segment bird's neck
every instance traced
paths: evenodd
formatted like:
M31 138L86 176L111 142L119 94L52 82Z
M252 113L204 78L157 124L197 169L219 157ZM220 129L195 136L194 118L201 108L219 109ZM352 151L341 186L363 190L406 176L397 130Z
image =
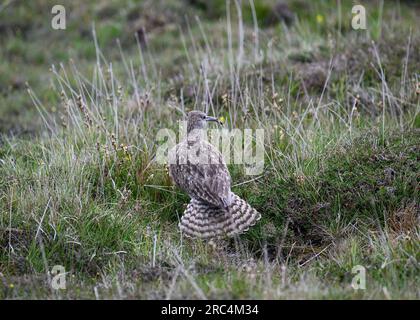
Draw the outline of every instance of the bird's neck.
M205 131L204 129L193 129L188 131L187 130L187 134L186 139L189 144L194 143L204 139Z

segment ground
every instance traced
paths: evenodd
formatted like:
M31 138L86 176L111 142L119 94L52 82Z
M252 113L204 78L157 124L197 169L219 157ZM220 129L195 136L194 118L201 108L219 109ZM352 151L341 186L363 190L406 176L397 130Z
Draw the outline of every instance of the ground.
M0 299L105 299L204 298L227 299L420 299L419 161L420 31L417 23L420 7L416 1L366 1L367 30L352 29L352 1L222 1L180 0L168 2L101 1L95 4L77 0L65 5L67 30L52 30L51 24L53 0L7 1L0 5ZM264 171L256 176L248 176L243 165L229 165L234 191L262 214L260 222L247 233L232 239L219 239L210 242L185 238L179 232L178 221L190 198L172 184L165 165L156 163L154 156L159 145L156 138L159 128L176 129L184 111L207 108L210 114L224 118L226 128L264 129ZM366 289L355 290L351 285L359 265L366 271ZM56 264L65 268L65 289L52 289Z

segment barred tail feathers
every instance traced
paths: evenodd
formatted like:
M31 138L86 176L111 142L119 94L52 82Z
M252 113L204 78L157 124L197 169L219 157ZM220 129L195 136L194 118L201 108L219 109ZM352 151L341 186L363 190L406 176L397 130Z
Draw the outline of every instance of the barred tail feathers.
M188 205L181 219L180 226L181 231L187 236L197 238L212 238L226 235L231 236L245 232L261 218L261 215L246 202L236 195L232 193L232 204L226 208L221 208L212 206L205 202L193 198Z

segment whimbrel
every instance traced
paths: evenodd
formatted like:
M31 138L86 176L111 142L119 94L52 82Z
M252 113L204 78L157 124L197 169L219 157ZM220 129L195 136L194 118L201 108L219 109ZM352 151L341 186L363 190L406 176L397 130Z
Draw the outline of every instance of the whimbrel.
M227 167L222 155L214 146L203 139L203 132L208 121L220 122L217 118L211 117L200 111L192 111L188 113L187 126L187 134L184 140L174 147L169 153L169 172L175 184L186 192L191 199L180 221L180 229L186 236L200 238L211 238L226 236L232 236L246 231L260 219L261 215L246 202L231 191L231 178Z

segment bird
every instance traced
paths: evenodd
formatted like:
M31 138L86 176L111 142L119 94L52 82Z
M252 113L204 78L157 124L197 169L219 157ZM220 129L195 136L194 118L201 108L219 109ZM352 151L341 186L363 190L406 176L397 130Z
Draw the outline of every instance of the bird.
M179 225L181 232L191 238L211 239L212 238L231 237L246 231L261 218L261 214L237 195L231 191L231 176L221 153L203 137L203 133L207 126L207 122L216 122L223 124L217 118L209 116L203 112L194 110L187 113L187 133L184 139L169 151L169 173L175 185L187 193L191 199L182 216Z

